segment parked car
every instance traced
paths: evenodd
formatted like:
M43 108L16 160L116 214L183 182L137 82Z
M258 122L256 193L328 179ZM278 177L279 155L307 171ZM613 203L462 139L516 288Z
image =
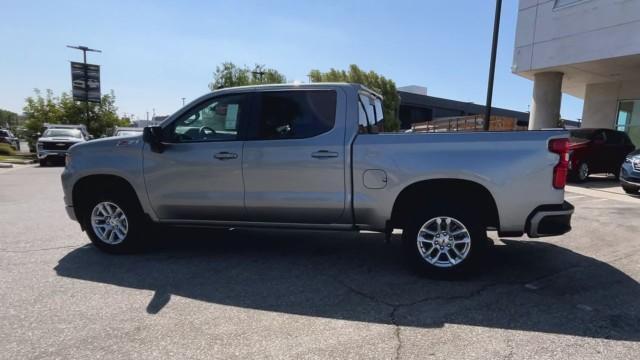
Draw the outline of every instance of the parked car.
M9 145L15 150L19 150L19 139L16 137L14 135L10 130L6 129L0 129L0 143L4 143Z
M640 150L635 150L626 156L625 160L622 165L620 171L620 179L621 185L623 189L626 193L633 194L638 194L640 190Z
M569 166L571 179L580 182L587 181L589 174L604 173L612 174L618 177L620 168L625 158L625 156L636 148L625 132L608 129L592 128L582 128L580 129L570 130L570 157Z
M133 136L142 135L143 129L144 128L124 127L117 127L114 132L113 136L117 136L121 137L126 136Z
M62 177L67 214L78 222L96 247L107 252L122 253L138 249L150 232L146 229L155 223L225 227L260 227L347 231L370 230L390 234L394 228L403 229L404 249L410 263L420 270L437 274L450 274L468 270L486 245L486 229L497 230L501 236L522 236L525 232L531 237L559 235L569 231L573 206L564 200L568 152L568 133L564 131L378 134L383 121L382 97L362 86L353 84L309 84L305 85L277 85L221 89L205 95L168 118L159 126L145 128L142 140L115 138L99 139L72 147Z
M89 140L80 129L71 127L56 127L54 126L47 128L38 140L36 146L38 159L41 166L46 166L50 160L57 159L63 160L66 156L70 147L78 143L85 142Z

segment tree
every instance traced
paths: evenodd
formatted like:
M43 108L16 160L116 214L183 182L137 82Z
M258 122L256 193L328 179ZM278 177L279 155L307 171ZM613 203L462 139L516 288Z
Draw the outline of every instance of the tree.
M240 68L231 62L225 62L218 66L213 74L214 80L208 85L211 91L222 88L238 86L281 83L286 83L286 77L275 69L267 68L264 65L256 64L252 70L246 66Z
M45 123L64 124L81 124L86 125L90 134L98 137L104 135L108 135L113 128L119 126L125 126L129 125L128 119L121 119L117 114L117 108L115 105L115 94L111 92L102 96L100 103L89 103L88 105L83 102L74 101L72 97L68 94L63 92L60 96L55 96L51 90L46 90L44 97L39 89L35 89L35 96L27 98L23 109L26 119L26 127L29 133L34 134L40 132Z
M366 72L362 70L356 65L351 64L348 71L342 70L338 70L331 68L328 72L323 72L314 69L310 71L309 76L311 82L340 82L359 83L378 93L383 96L384 118L384 125L385 131L397 131L400 127L400 123L397 116L400 102L400 98L397 92L395 82L380 75L372 71Z
M0 127L2 127L13 128L17 126L19 122L19 118L18 114L15 113L7 110L1 109L0 110Z

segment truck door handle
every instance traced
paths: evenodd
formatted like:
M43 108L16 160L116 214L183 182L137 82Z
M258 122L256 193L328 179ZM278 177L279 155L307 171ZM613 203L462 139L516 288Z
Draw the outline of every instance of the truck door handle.
M214 155L214 159L215 158L219 160L226 160L235 159L239 156L235 153L225 152L219 152Z
M315 158L321 159L326 158L334 158L339 156L338 152L334 152L325 150L321 150L311 154L312 157Z

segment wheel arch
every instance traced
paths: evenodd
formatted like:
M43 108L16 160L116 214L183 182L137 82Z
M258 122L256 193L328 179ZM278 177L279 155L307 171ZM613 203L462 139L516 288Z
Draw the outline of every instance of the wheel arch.
M418 181L407 186L399 193L394 202L391 215L391 226L399 228L404 228L408 222L410 212L418 206L422 204L421 200L426 200L430 204L430 199L434 201L464 201L467 203L477 204L485 210L480 212L482 215L482 220L485 225L499 229L499 215L495 199L489 190L484 186L474 181L469 180L445 178Z
M93 189L98 189L102 192L116 191L126 193L131 199L135 199L138 205L142 208L140 199L131 183L121 176L108 174L91 174L83 177L76 181L72 189L72 204L75 210L77 219L82 226L83 222L83 218L84 214L80 211L89 197L85 195L87 191L93 191Z

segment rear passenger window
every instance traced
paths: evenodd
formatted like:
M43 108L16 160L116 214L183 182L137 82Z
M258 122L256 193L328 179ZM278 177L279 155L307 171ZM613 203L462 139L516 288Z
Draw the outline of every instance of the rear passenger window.
M622 133L614 131L608 131L606 136L607 142L607 144L612 145L623 145L624 143L624 133Z
M367 134L383 132L383 113L381 100L375 97L363 94L360 94L359 99L359 133L363 134Z
M264 92L258 93L259 101L259 110L257 115L258 125L250 138L263 140L284 139L297 139L313 137L330 131L334 127L336 110L336 92L332 90L313 90L311 91L286 91Z

